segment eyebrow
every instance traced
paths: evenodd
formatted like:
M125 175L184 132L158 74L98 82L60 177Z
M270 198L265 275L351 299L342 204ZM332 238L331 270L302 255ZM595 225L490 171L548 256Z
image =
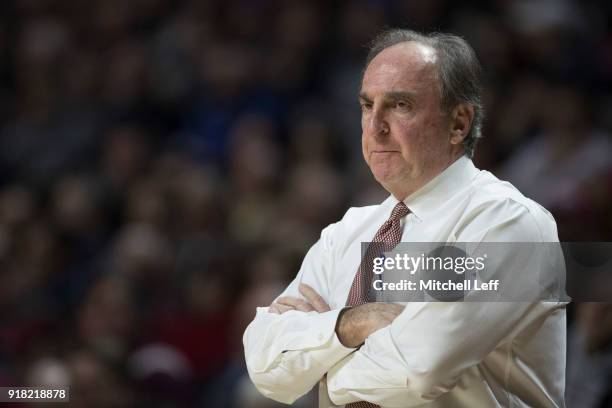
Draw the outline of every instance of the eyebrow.
M399 100L406 99L411 101L415 99L415 95L413 92L405 91L391 91L393 92L388 92L383 95L384 99L391 100ZM358 99L367 101L371 101L371 98L364 92L360 92L358 95Z

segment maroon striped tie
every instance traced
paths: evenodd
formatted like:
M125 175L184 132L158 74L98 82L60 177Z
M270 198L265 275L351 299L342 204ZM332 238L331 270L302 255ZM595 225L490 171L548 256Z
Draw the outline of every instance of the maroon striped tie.
M391 251L401 241L401 232L400 219L407 215L410 211L403 202L399 202L394 208L389 219L380 227L366 251L356 274L350 290L346 304L348 306L356 306L375 301L375 294L371 287L372 279L374 258L381 256L385 252ZM345 408L375 408L379 406L368 402L363 401L347 404Z

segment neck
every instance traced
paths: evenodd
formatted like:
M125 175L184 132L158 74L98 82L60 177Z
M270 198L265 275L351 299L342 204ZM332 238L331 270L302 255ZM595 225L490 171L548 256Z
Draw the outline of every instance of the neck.
M451 165L464 155L462 151L461 153L450 157L448 161L441 163L441 165L434 168L430 172L423 174L423 176L414 183L410 185L402 185L395 189L386 189L399 201L404 201L408 197L426 185L432 180L447 169Z

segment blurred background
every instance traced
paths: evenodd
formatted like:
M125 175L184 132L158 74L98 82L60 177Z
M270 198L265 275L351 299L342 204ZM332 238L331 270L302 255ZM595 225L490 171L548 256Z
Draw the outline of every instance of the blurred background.
M304 254L326 225L339 219L348 207L381 202L387 195L372 179L361 158L358 90L368 41L385 26L448 31L464 36L476 50L485 70L487 120L474 163L513 183L525 194L548 208L557 219L560 238L566 241L612 241L612 39L610 2L567 0L448 1L444 0L377 1L269 0L16 0L0 2L0 385L54 384L71 386L73 407L165 407L272 408L278 405L259 396L247 378L240 339L257 306L267 305L296 274ZM567 395L569 407L610 407L612 374L612 310L605 304L572 305ZM295 406L315 407L312 396L305 396Z

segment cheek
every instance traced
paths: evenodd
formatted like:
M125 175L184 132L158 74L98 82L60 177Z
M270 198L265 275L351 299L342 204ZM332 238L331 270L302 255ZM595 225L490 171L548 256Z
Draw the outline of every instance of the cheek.
M365 132L362 132L361 140L362 146L362 152L364 157L367 162L368 159L367 151L368 149L368 143L367 138Z
M397 144L404 150L404 149L408 151L414 149L418 143L422 136L422 127L417 123L413 121L409 120L397 121L392 128L392 133Z
M430 145L433 134L428 127L421 123L404 123L400 130L395 134L399 134L398 143L401 148L402 155L406 161L414 162L416 161L420 162L427 161L429 156L427 153L430 149Z
M364 156L367 160L366 154L367 144L365 136L362 132L361 134L361 149L363 153L363 158Z
M361 138L362 147L364 151L364 153L368 142L367 139L368 139L367 136L366 128L365 128L363 119L362 118L361 131L362 129Z

